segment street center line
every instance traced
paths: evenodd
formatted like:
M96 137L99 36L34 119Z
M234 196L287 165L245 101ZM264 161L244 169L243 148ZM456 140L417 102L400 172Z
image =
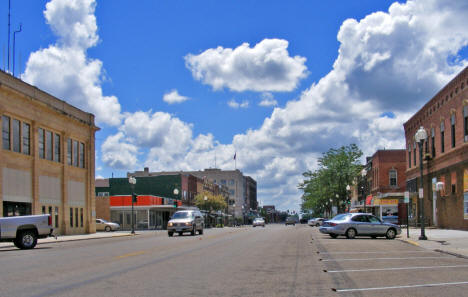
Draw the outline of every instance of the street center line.
M139 251L137 252L129 253L115 257L118 259L119 259L135 256L141 255L146 253L148 251Z
M408 285L399 286L385 287L364 288L348 289L332 289L333 291L340 292L346 292L367 291L379 290L400 289L410 288L427 287L445 286L458 285L464 285L468 284L468 282L454 282L450 283L440 283L428 284Z
M347 258L339 259L321 259L319 260L325 262L332 261L362 261L381 260L402 260L421 259L448 259L453 257L407 257L405 258L359 258L351 259Z
M365 269L361 269L341 270L326 271L324 272L333 273L339 273L360 272L381 271L403 270L408 270L429 269L450 268L461 268L468 267L468 265L449 265L445 266L425 266L405 267L384 268Z

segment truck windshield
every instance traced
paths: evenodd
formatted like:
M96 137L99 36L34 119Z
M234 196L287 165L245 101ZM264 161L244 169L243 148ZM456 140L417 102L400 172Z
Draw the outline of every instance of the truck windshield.
M189 218L190 216L188 212L176 212L172 217L172 219L178 219L185 218Z

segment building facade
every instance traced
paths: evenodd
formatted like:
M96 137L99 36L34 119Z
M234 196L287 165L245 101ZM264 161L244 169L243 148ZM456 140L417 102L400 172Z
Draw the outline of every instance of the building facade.
M391 150L378 150L372 157L367 159L368 162L366 168L367 172L368 190L366 200L366 205L367 211L371 211L381 218L384 216L399 216L398 205L404 202L404 193L406 189L406 153L405 149L393 149Z
M211 169L206 169L202 171L191 171L169 172L149 172L145 167L145 171L137 171L129 174L137 177L146 176L152 176L172 174L189 174L202 179L206 179L209 183L227 187L229 193L228 208L228 213L231 214L237 218L248 216L251 212L256 210L257 206L257 186L256 182L253 178L244 176L240 170L223 170L215 168Z
M468 66L442 89L412 117L404 124L407 153L406 169L407 181L407 188L410 193L412 207L417 210L418 218L420 214L418 196L418 190L421 186L420 167L422 161L423 167L423 196L425 223L441 227L468 230ZM421 126L425 130L428 136L422 148L423 159L421 160L418 145L415 140L415 134Z
M0 70L0 111L2 130L0 157L0 214L4 216L26 215L47 213L52 215L54 226L59 234L95 233L95 207L94 190L95 158L95 133L98 129L94 123L94 116L78 109Z

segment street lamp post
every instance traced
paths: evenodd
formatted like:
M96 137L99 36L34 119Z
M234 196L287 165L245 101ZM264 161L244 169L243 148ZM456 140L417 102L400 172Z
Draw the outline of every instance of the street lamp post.
M129 181L131 188L132 193L131 194L132 205L131 206L131 234L135 234L134 219L134 205L135 195L134 190L136 182L136 178L132 176L130 178L129 176Z
M425 234L425 226L424 205L423 183L423 155L422 153L424 141L427 139L427 133L424 128L424 127L421 126L418 130L415 135L415 140L418 144L419 148L420 164L420 176L421 180L420 185L419 195L421 195L420 200L420 207L421 213L420 211L421 225L421 234L419 238L419 240L427 240L427 238Z
M346 201L346 205L348 206L346 206L348 210L348 214L350 211L350 200L351 200L349 196L349 193L351 189L350 185L348 184L346 187L347 194Z
M366 213L366 199L364 189L365 191L364 187L365 183L364 183L361 187L362 191L362 197L364 201L364 213ZM367 171L365 168L361 171L361 175L364 180L364 182L365 182L365 178L367 175Z

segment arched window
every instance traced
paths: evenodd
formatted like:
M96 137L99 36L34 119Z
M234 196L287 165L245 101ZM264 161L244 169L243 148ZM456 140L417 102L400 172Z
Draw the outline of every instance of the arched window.
M396 187L397 185L397 171L394 169L390 169L389 172L389 185L392 187Z

